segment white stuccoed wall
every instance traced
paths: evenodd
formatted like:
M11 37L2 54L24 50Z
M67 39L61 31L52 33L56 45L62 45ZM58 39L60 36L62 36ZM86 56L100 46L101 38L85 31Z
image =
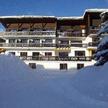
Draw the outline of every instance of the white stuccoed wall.
M30 61L25 61L26 64L32 63L36 63L37 69L60 69L60 64L63 63L67 63L68 67L67 65L68 69L77 69L77 64L82 63L80 64L84 64L84 66L87 66L92 65L96 62L92 60L93 61L36 61L28 60ZM40 55L41 53L44 57L46 51L47 52L52 52L52 56L55 56L55 52L53 48L53 50L49 49L48 51L48 49L40 50L31 50L33 51L29 50L26 50L23 49L21 50L22 49L18 50L14 49L16 50L11 49L9 50L7 50L6 53L13 52L17 53L14 55L19 56L20 56L20 52L26 52L29 54L26 56L32 56L32 52L40 52ZM75 51L85 51L85 55L88 56L89 56L89 53L87 49L86 48L72 47L71 52L70 50L69 56L75 56Z
M86 39L81 42L84 44L88 44L86 43L92 42L92 38L91 37L87 37Z
M83 66L89 66L94 64L96 62L94 61L25 61L26 64L32 63L36 63L37 70L38 69L58 69L59 71L60 67L60 64L63 63L67 63L68 67L67 65L68 69L68 70L73 69L77 69L77 64L79 64L80 63L85 65Z
M6 53L12 52L16 52L15 53L16 56L20 56L20 52L27 52L27 56L32 56L32 52L38 52L42 55L44 56L45 54L45 52L52 52L52 56L55 56L55 51L53 50L42 50L44 51L40 50L42 51L38 50L31 50L33 51L29 50L31 51L25 50L21 49L23 50L18 51L14 50L7 50Z

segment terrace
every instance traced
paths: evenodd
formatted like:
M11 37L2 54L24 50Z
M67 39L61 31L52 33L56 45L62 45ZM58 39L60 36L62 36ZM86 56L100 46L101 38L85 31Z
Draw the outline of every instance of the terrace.
M96 47L97 45L97 43L91 43L93 42L87 44L85 43L86 44L81 43L77 43L65 44L60 44L46 43L0 43L0 47L55 47L59 48L66 47L86 47L84 48L91 47Z
M47 30L49 31L16 31L4 32L0 32L0 37L55 37L56 33L56 31L51 31Z
M32 60L45 61L91 61L92 59L92 57L88 56L87 57L83 56L80 56L76 57L78 56L74 57L76 56L71 57L73 56L69 57L65 57L53 56L19 56L20 59L25 60Z

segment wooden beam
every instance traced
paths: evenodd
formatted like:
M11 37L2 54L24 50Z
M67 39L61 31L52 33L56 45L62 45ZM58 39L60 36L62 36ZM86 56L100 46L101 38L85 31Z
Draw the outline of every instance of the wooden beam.
M42 23L42 30L44 30L44 29L47 24L48 23Z
M23 24L22 23L18 23L18 30L21 30L21 28Z
M31 23L30 26L30 30L33 30L34 28L34 24L36 23Z
M88 32L87 36L89 34L90 30L89 31L90 27L90 15L88 13L87 22L87 29L88 27L87 34Z
M5 25L6 27L6 31L8 31L11 24L7 24Z

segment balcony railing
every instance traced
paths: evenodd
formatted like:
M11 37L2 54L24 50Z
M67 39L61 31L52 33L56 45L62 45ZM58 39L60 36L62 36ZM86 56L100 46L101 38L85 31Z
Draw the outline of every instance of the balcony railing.
M101 28L97 27L94 28L92 27L89 28L89 33L92 34L96 34L99 30Z
M42 44L38 43L0 43L0 47L51 47L62 48L65 47L63 48L68 47L70 47L68 48L73 47L85 47L83 48L91 46L94 47L95 47L99 44L97 43L93 43L91 42L87 44L80 43L76 43L66 44L60 44L46 43L40 43Z
M77 43L71 43L71 47L87 47L88 45L89 44Z
M95 42L89 42L88 45L90 47L96 47L98 44L98 42L93 43Z
M46 43L42 44L29 43L0 43L0 47L55 47L55 44L49 43L51 44L46 44L48 43L44 44Z
M65 57L53 56L41 56L43 57L35 56L23 56L21 57L22 56L18 57L23 60L28 60L41 61L91 61L92 59L93 58L89 56L85 57L80 57L82 56L78 57L74 57L76 56L72 57L73 56L69 57Z
M77 32L58 32L58 36L61 37L86 37L86 34L85 33Z
M36 36L34 35L41 36L52 36L56 35L56 31L14 31L16 32L11 31L9 32L0 32L0 35L9 36L11 35L15 37L16 36L23 35L21 36L25 35L29 35Z
M59 48L66 47L71 47L71 45L67 44L56 44L56 47L58 48L61 47Z
M71 43L69 44L57 44L56 47L87 47L88 45L89 44L77 43Z

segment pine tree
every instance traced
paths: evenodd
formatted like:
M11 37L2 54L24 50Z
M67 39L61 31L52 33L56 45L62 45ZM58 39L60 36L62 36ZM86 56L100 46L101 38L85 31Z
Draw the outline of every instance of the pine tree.
M101 28L97 34L97 35L100 39L100 42L97 48L96 55L95 53L94 57L97 62L96 61L95 66L97 66L102 65L108 61L108 34L106 36L106 33L108 33L108 12L107 10L106 12L104 12L100 15L101 17L102 25L101 23Z

